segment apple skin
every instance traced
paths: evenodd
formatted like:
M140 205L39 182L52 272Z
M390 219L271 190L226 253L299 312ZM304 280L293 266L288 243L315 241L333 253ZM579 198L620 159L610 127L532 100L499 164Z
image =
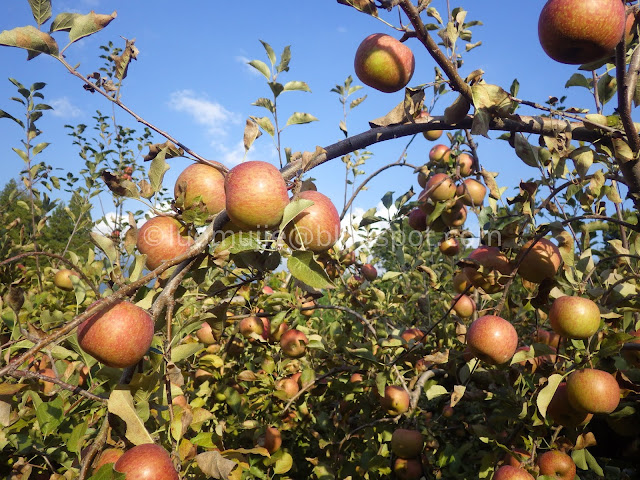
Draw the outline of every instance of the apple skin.
M291 358L297 358L302 357L305 353L307 345L309 341L305 334L299 330L295 329L290 329L283 333L280 339L280 344L284 355Z
M285 242L293 249L299 249L303 247L314 252L325 252L334 245L340 236L340 217L332 201L326 196L316 191L304 191L297 194L292 200L301 199L313 201L315 203L298 214L285 230Z
M441 217L442 221L449 227L456 228L461 226L465 223L467 216L467 210L466 206L457 200L451 208L446 209L442 212Z
M575 296L564 296L556 299L553 303L549 312L549 318L552 329L558 334L564 337L575 339L587 339L596 333L600 327L601 318L599 309L595 302L587 298Z
M267 427L265 431L264 437L264 441L263 446L268 450L271 455L280 449L282 444L282 439L281 432L277 428L273 427Z
M482 206L486 192L486 188L483 184L476 180L471 178L467 178L460 184L456 187L456 194L464 205L469 206L474 206L478 207Z
M620 400L620 389L617 381L610 373L596 369L587 368L575 371L568 376L567 381L567 394L569 403L575 408L585 412L596 414L601 413L610 414L618 407Z
M452 281L454 289L457 293L465 293L465 291L468 293L473 293L475 287L471 284L469 279L464 271L460 271L454 275Z
M193 243L193 239L182 234L183 227L179 221L171 217L160 216L149 219L138 231L137 242L137 247L141 254L147 254L146 265L148 269L153 270L159 266L165 261L170 260L186 252Z
M476 305L473 299L467 295L463 294L459 294L454 297L452 304L454 304L453 309L457 315L463 318L469 318L474 314L476 309Z
M541 475L547 475L559 480L574 480L576 473L576 465L570 456L565 453L558 450L551 450L544 453L538 457L536 462L539 467Z
M410 343L411 341L418 342L426 343L427 338L426 337L425 332L418 328L408 328L403 331L400 336L406 343Z
M551 332L542 328L537 328L535 336L535 341L539 343L545 344L558 349L560 344L561 336L556 333Z
M167 451L161 446L154 444L141 444L128 450L119 458L115 464L114 469L118 472L126 474L126 480L179 480L179 476L173 465L170 457Z
M209 345L215 344L216 342L211 326L206 322L202 322L201 326L196 332L196 336L200 342Z
M152 317L143 309L127 301L120 301L102 312L88 318L78 326L77 335L80 347L99 361L110 367L121 368L132 366L139 362L150 348L154 334L154 325Z
M299 387L297 379L291 377L287 377L277 381L275 385L276 389L285 393L287 399L293 398L299 391Z
M386 385L384 395L380 400L381 406L389 415L396 416L406 412L408 410L410 403L410 397L406 390L400 386L390 385Z
M72 270L68 269L62 269L57 272L54 276L53 282L55 286L63 290L68 291L73 291L73 285L70 277L75 276L79 278L78 274Z
M433 141L437 140L442 136L443 132L442 130L429 130L423 132L423 136L429 141Z
M460 176L465 177L470 176L473 171L474 160L472 156L466 153L460 153L456 159L456 166L459 167L459 172Z
M368 263L363 265L362 264L361 271L363 276L366 280L371 281L375 280L377 277L377 272L376 268L372 265Z
M416 457L421 453L424 446L424 440L422 435L419 431L401 428L398 428L393 432L391 440L391 450L398 457L406 459Z
M497 469L493 476L492 480L534 480L534 477L525 470L521 468L516 467L509 465L504 465Z
M356 52L354 62L355 73L364 84L385 93L391 93L403 89L409 82L414 72L415 60L411 49L396 39L386 34L376 33L365 38L359 46Z
M423 472L422 467L420 460L415 458L409 459L397 458L394 462L393 467L393 471L396 477L400 480L419 480L422 476Z
M442 254L448 256L454 256L459 253L461 248L460 243L457 238L449 237L451 238L446 238L441 241L439 245L439 249Z
M431 162L435 163L446 164L445 165L449 163L451 151L450 148L443 144L437 144L431 148L429 154L429 158Z
M622 355L629 365L637 367L640 366L640 350L631 350L629 351L623 351ZM629 343L640 343L640 330L629 331L628 333L636 338L629 341Z
M486 315L479 318L472 323L467 331L466 340L473 353L480 359L492 365L504 364L512 358L517 348L518 340L517 332L511 323L501 317L493 315Z
M109 448L102 451L102 452L96 461L93 467L93 471L96 472L104 465L108 463L116 463L119 458L124 454L124 450L117 448Z
M408 223L410 227L414 230L419 231L426 231L427 227L426 218L426 214L419 208L415 208L408 214Z
M471 283L477 288L482 288L487 294L496 293L502 290L503 286L500 279L496 278L497 274L491 271L495 270L502 275L510 275L512 272L512 268L506 256L500 252L499 247L481 246L471 252L467 258L476 262L485 269L485 273L482 273L473 267L464 267L463 271Z
M583 425L589 422L594 415L580 410L576 410L569 402L566 382L562 382L558 386L547 408L547 416L553 420L556 424L568 427L575 427Z
M278 169L270 163L259 161L247 161L232 168L225 178L226 210L229 217L239 228L249 230L276 228L280 224L285 208L289 202L286 183Z
M437 173L430 177L426 184L424 193L435 202L448 200L454 197L456 193L456 187L451 178L446 173Z
M529 250L529 247L533 244L533 240L526 242L523 246L517 259L520 263L518 270L518 274L524 279L534 283L539 283L548 278L553 278L556 274L563 259L557 246L548 239L542 238Z
M618 0L549 0L544 6L539 17L538 30L539 41L546 54L554 60L561 63L577 65L596 61L612 54L616 46L620 42L625 30L626 17L624 3Z
M225 208L226 201L224 187L224 177L222 173L215 168L208 165L195 163L189 166L181 172L176 181L174 188L174 194L176 198L184 191L184 199L183 206L187 208L191 207L194 203L196 197L200 196L205 206L207 212L211 215L216 214Z
M255 316L251 316L243 318L239 323L238 328L239 333L244 337L253 340L252 334L254 333L258 335L258 336L262 336L265 330L263 321L259 318Z

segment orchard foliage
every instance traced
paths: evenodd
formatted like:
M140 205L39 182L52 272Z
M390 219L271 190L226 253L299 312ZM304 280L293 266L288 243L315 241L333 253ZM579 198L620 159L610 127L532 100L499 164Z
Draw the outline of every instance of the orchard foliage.
M372 33L381 29L400 40L415 36L437 64L433 78L412 78L397 107L371 120L371 130L353 135L346 125L349 113L367 99L351 76L333 89L344 109L337 125L347 140L297 153L286 145L289 131L318 120L311 112L281 112L280 95L312 94L307 82L289 79L292 55L289 46L279 55L263 40L265 57L248 63L264 76L269 96L258 96L244 131L245 152L265 133L277 152L281 175L293 200L284 199L266 228L231 223L226 211L240 208L230 198L251 196L251 188L229 195L232 181L226 181L226 210L212 212L204 195L185 196L190 180L174 188L163 181L172 159L181 155L230 177L225 165L206 159L126 106L120 97L139 53L133 40L102 46L95 72L87 77L69 62L75 42L116 22L116 14L58 12L54 17L51 0L29 0L35 24L0 32L0 44L26 50L28 60L47 54L80 81L78 86L128 113L145 128L138 132L97 111L93 125L66 126L85 168L59 175L45 162L47 145L37 121L51 109L44 101L45 83L26 86L10 78L18 93L0 114L4 128L16 128L15 152L24 165L20 180L6 185L0 196L0 294L0 474L5 478L118 480L144 460L143 450L159 452L166 478L204 479L279 478L490 478L498 469L536 476L554 470L552 458L572 459L580 479L637 479L640 442L639 258L640 139L630 111L639 101L638 74L640 62L635 2L627 1L628 27L615 51L575 71L565 85L590 91L595 105L568 106L557 97L542 105L518 97L518 84L488 85L479 69L463 79L457 72L469 50L482 46L472 36L479 23L460 8L434 7L430 1L339 0L351 15L370 15ZM314 189L313 167L339 158L345 166L344 204L326 218L348 220L355 197L392 167L412 168L417 183L382 195L382 211L373 207L348 224L333 247L305 248L304 216L321 196L296 194ZM489 133L513 147L513 158L537 169L537 176L520 183L513 198L484 165L475 138ZM117 332L129 333L125 321L90 338L87 328L123 304L154 325L152 344L130 341L136 363L119 357ZM139 225L162 215L175 226L172 242L191 237L167 258ZM398 158L361 179L378 142L393 140L399 145ZM564 296L590 299L589 334L574 334L575 301L553 302ZM103 191L111 194L116 219L91 219L92 201ZM482 247L475 248L465 224L471 216L478 218ZM413 159L406 151L411 142L424 142L424 155ZM262 203L250 207L253 215L268 207L269 188L263 188ZM56 198L63 190L74 193L68 208ZM605 116L604 104L617 101L617 109ZM431 150L422 134L443 145ZM55 273L72 270L62 285ZM551 330L560 324L568 339ZM522 106L537 115L519 115ZM433 111L446 102L441 117Z

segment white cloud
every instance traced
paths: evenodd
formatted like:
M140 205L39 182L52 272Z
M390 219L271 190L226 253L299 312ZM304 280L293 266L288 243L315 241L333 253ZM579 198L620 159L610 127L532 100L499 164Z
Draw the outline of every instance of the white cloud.
M81 116L83 112L79 108L72 104L67 96L59 98L48 101L48 103L53 109L51 112L54 116L68 118L75 118Z
M247 63L252 60L242 55L234 57L236 61L243 64L247 72L253 76L261 77L265 77L256 69Z
M195 122L205 127L210 135L215 136L222 136L226 135L229 124L236 124L240 122L240 117L235 113L231 112L218 103L210 100L203 96L199 96L191 90L185 89L186 90L175 91L170 95L169 106L173 110L189 114Z

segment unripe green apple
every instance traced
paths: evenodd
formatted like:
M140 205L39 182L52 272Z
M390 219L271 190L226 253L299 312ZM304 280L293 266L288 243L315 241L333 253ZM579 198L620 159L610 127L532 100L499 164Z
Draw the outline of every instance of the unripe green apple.
M443 132L442 130L429 130L423 132L423 136L428 140L430 141L434 141L438 139L442 136Z
M55 286L63 290L69 291L73 290L73 285L70 277L72 276L79 277L78 273L72 270L68 269L62 269L57 272L54 276L53 282Z
M415 66L415 60L412 51L405 45L389 35L379 33L370 35L363 40L356 52L354 62L355 73L364 84L383 92L390 93L403 89L409 82L413 74Z
M567 394L569 402L573 407L582 411L596 414L599 413L611 413L618 407L620 400L620 389L615 377L609 373L601 370L589 368L579 370L575 371L568 376L567 381Z
M194 203L196 198L199 196L209 214L213 215L219 212L225 208L224 177L222 173L212 166L197 163L189 166L181 172L176 181L174 188L174 194L176 199L182 196L182 207L187 208L191 207Z
M154 335L154 323L150 315L143 309L127 301L120 301L103 311L88 318L78 326L78 343L82 349L107 366L121 368L132 366L139 362L149 349Z
M558 334L564 337L575 339L587 339L596 333L600 326L601 317L598 306L591 300L587 298L575 296L565 296L555 299L549 312L549 318L552 329Z
M247 161L232 168L228 173L225 179L226 209L230 219L241 229L251 230L262 229L268 230L279 226L285 208L289 202L286 184L281 174L277 168L269 163L261 161Z

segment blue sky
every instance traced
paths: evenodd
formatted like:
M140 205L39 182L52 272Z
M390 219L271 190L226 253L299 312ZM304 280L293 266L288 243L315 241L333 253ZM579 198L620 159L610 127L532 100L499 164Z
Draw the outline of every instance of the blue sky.
M292 111L310 112L321 121L288 128L283 135L283 144L297 150L313 150L316 145L326 146L344 138L337 126L342 117L342 108L331 88L354 75L353 56L362 38L377 31L399 36L380 21L332 1L291 0L230 2L194 1L62 0L53 2L53 15L64 11L110 13L117 10L117 17L104 31L81 41L67 50L67 58L70 64L82 63L80 69L86 75L101 66L98 47L110 41L123 45L120 37L135 38L140 54L124 84L122 99L129 107L206 158L222 161L229 166L242 159L241 143L245 120L250 115L262 116L267 112L250 104L260 96L271 96L263 77L245 64L250 59L267 60L259 39L270 43L278 55L287 44L293 49L289 72L282 74L281 81L300 80L308 83L313 93L294 92L282 94L278 102L285 120ZM544 1L462 0L451 4L468 10L467 20L481 20L484 24L473 28L473 42L482 41L482 46L466 54L462 75L479 68L485 71L485 80L508 89L514 77L520 81L519 97L542 103L551 95L569 95L567 103L593 109L593 99L581 88L564 89L565 82L577 68L555 63L544 54L537 39L537 20ZM18 113L17 104L8 100L16 91L6 77L14 77L27 86L36 81L46 81L45 100L56 108L41 121L42 141L52 142L41 158L55 167L78 170L83 166L62 125L92 122L91 117L97 109L110 115L112 108L103 98L85 92L80 81L69 75L57 61L41 56L27 62L25 51L4 47L0 49L0 109ZM512 196L520 180L536 176L538 171L524 165L504 141L478 139L480 160L487 170L499 172L498 185L511 187L507 194ZM348 124L351 135L368 130L368 121L389 112L402 98L402 93L384 94L366 87L357 94L368 94L367 100L350 115ZM409 169L395 168L370 184L370 189L361 195L354 206L366 209L376 204L388 189L400 195L417 182ZM18 143L20 131L13 123L3 119L0 123L1 184L18 175L23 163L10 149ZM312 171L319 190L329 195L341 211L344 169L339 158ZM34 23L26 0L4 2L0 30ZM370 148L374 155L363 168L369 172L399 157L408 139L401 139ZM416 55L416 70L410 86L432 81L435 63L415 38L407 42ZM261 136L248 158L278 162L268 135ZM408 148L408 162L419 165L425 162L432 144L420 137ZM164 181L171 187L188 160L174 159ZM442 98L432 113L440 114L456 97L451 92ZM118 122L133 127L136 123L124 112L116 110ZM381 12L384 19L397 25L398 13ZM446 0L433 0L432 5L445 14ZM66 33L55 34L62 45Z

